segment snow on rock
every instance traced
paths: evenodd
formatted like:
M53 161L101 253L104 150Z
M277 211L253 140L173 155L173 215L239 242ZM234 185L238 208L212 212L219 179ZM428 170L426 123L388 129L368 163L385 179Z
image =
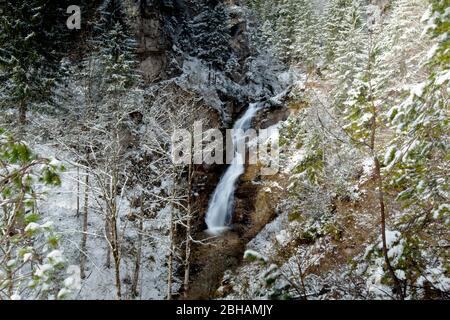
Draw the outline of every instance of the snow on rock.
M247 244L247 248L255 251L259 252L264 255L267 256L271 255L274 251L273 243L275 238L275 235L279 233L283 228L282 223L283 218L280 216L265 226L261 232L253 239Z
M280 233L275 236L276 239L278 243L282 246L284 246L288 244L290 240L290 238L289 234L286 230L282 230Z
M267 262L268 260L268 258L262 255L256 251L254 250L249 250L246 250L244 254L244 259L248 260L249 261L256 261Z

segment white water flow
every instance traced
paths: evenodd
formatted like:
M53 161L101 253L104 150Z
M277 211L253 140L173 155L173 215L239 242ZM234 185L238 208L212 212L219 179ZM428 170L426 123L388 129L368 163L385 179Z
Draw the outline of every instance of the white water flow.
M245 143L245 132L251 125L253 119L256 115L262 104L252 103L241 118L236 122L233 128L232 135L234 158L219 182L210 201L206 217L207 230L210 234L217 235L226 230L231 222L234 205L234 195L238 178L244 173L245 167L245 154L243 155L238 152L238 147L240 143Z

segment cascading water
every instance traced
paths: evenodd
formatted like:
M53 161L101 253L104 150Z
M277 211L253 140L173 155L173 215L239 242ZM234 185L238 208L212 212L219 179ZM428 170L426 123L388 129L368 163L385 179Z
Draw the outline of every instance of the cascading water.
M217 235L227 229L231 221L234 202L234 195L238 178L244 173L245 167L245 154L243 155L238 152L239 143L244 143L246 138L244 133L250 126L253 119L262 105L260 104L254 103L249 105L248 109L244 114L235 124L233 128L232 135L234 158L219 182L210 201L206 217L206 223L208 227L207 231L211 234Z

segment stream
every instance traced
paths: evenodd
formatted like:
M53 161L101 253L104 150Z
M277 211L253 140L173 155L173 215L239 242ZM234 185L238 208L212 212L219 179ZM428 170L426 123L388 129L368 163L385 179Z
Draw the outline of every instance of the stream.
M228 270L233 271L241 264L246 246L277 214L273 204L278 202L277 194L262 192L260 184L253 183L258 176L258 170L257 165L246 163L246 150L242 151L248 137L244 132L251 128L256 119L259 112L267 106L266 102L251 103L243 114L238 118L233 127L234 130L230 136L233 143L232 151L234 156L230 164L225 170L219 181L215 180L214 186L211 186L209 199L205 194L203 205L204 219L206 226L206 231L204 223L199 221L196 238L202 241L193 245L192 254L192 279L187 295L187 299L211 299L211 297L221 297L217 290L222 284L224 273ZM276 124L287 113L281 108L263 116ZM272 180L272 176L264 179Z

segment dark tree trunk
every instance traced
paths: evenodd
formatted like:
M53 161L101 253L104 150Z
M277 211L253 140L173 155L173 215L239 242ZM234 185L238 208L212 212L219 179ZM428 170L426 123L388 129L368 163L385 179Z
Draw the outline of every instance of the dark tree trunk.
M375 172L376 178L378 182L378 196L380 208L381 222L381 227L382 243L384 260L387 267L390 275L394 282L394 285L396 289L398 297L402 300L404 299L404 296L401 283L397 277L391 264L389 259L388 252L386 237L386 215L384 198L383 187L383 181L382 181L380 165L378 158L375 155L374 159L375 167Z
M27 109L27 105L25 101L22 101L19 105L19 124L21 125L25 125L26 123L27 118L26 117Z

